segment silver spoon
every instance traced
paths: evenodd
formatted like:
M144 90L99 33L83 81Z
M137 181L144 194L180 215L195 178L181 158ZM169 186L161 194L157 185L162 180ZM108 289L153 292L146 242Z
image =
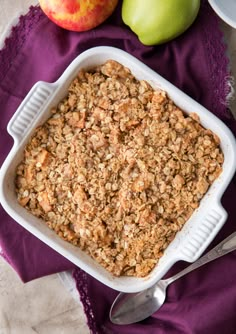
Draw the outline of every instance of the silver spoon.
M212 261L236 249L236 232L234 232L215 247L195 262L180 272L170 278L158 281L155 285L150 288L140 292L127 294L128 293L120 293L113 302L110 312L110 320L115 324L123 325L127 324L131 324L145 319L161 308L166 298L166 290L169 284L190 272L202 266L207 263Z

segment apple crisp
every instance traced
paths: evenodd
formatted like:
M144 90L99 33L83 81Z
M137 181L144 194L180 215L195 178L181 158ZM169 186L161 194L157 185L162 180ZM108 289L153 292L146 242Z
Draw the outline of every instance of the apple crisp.
M16 190L19 203L34 215L40 218L63 239L82 249L115 276L125 275L141 277L146 276L154 267L168 245L190 217L209 187L221 172L224 159L218 137L210 130L203 128L200 123L199 117L194 113L187 115L161 90L155 90L145 81L136 79L129 70L117 62L111 60L91 70L81 70L70 85L66 96L51 112L50 118L35 130L24 151L24 156L16 171Z

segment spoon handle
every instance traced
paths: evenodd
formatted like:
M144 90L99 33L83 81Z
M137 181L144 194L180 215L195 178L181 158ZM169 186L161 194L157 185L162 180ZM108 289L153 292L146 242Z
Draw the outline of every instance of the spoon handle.
M168 285L173 282L179 278L196 269L202 266L207 263L212 261L236 249L236 232L234 232L215 247L203 256L180 272L173 276L165 280L166 284Z

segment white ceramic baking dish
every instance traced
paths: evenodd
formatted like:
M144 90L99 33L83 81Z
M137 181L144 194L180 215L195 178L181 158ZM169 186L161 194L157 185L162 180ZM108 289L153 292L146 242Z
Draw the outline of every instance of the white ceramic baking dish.
M219 202L235 171L236 163L236 146L234 137L228 128L218 118L174 86L131 55L119 49L108 47L97 47L88 50L77 57L69 66L58 80L53 83L39 82L35 84L17 110L8 124L8 131L14 140L14 144L0 171L0 200L3 207L14 220L55 250L97 279L111 288L124 292L135 292L143 290L151 286L160 279L174 263L181 260L189 262L195 261L203 252L210 243L226 221L227 214ZM137 79L145 79L155 88L160 88L166 91L174 102L187 113L194 112L199 115L203 126L212 130L219 136L224 156L223 172L210 188L202 200L200 206L177 235L166 250L162 258L150 274L146 278L124 277L115 277L108 272L80 249L64 241L38 219L18 204L14 188L14 182L16 166L22 158L24 147L35 128L49 117L51 107L56 105L66 94L69 84L81 68L90 68L96 65L104 63L107 59L114 59L130 69Z

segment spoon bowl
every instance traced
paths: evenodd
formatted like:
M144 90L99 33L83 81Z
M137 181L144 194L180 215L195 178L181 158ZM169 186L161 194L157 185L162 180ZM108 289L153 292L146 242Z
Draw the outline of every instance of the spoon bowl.
M136 293L127 294L123 293L118 294L114 302L110 311L110 318L113 323L118 324L128 324L136 322L143 320L147 318L147 314L152 314L154 310L158 310L164 303L166 296L166 290L168 285L165 280L161 280L152 287L143 291ZM132 319L130 318L132 314Z
M110 314L110 319L113 323L122 325L134 323L145 319L161 308L165 301L166 297L166 292L168 285L181 277L194 270L202 266L207 263L212 261L236 249L236 232L234 232L215 247L203 256L186 268L180 272L173 276L167 279L158 281L153 287L137 293L132 293L128 294L124 293L120 293L116 298L113 303L111 307Z

